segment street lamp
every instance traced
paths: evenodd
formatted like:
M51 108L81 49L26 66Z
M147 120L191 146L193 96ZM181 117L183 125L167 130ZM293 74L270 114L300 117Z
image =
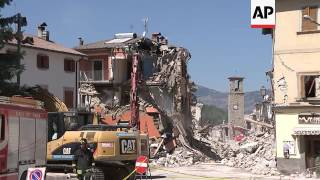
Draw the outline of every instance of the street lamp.
M263 86L260 88L260 95L263 97L265 97L267 93L267 89Z
M308 15L304 15L303 18L312 22L318 25L320 25L320 23L319 23L311 17Z

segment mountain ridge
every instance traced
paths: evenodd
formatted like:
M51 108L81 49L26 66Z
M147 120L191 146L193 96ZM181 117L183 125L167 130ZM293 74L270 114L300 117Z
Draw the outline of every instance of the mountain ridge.
M228 96L229 92L223 92L212 89L201 85L197 85L199 89L195 92L198 102L200 102L207 105L212 105L223 110L227 112L228 110ZM245 92L244 99L245 97L245 114L250 114L253 110L255 106L256 103L258 103L262 102L262 98L259 91L248 91L250 92Z

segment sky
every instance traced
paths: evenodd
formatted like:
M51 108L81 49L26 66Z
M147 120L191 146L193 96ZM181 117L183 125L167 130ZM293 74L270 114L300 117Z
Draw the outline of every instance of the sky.
M272 43L270 35L262 35L261 29L250 29L250 0L89 0L13 0L12 4L4 8L0 13L6 16L13 15L18 12L27 17L28 26L23 28L27 34L36 34L37 26L43 22L47 23L50 34L50 39L67 47L73 47L78 45L78 37L82 37L86 43L112 38L115 33L132 31L141 34L144 30L143 19L148 17L148 36L153 32L160 32L169 39L169 43L189 49L192 56L188 64L188 69L192 80L198 84L220 91L228 91L228 76L245 76L244 85L245 91L258 90L262 85L270 87L265 72L271 69L272 55Z

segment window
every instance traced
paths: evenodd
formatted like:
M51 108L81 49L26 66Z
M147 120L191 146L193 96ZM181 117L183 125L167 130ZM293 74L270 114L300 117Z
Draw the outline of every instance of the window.
M94 61L93 65L94 75L94 80L98 81L101 80L102 80L103 74L102 72L103 68L103 64L101 60L96 60L98 61Z
M0 115L0 141L3 141L5 138L5 119L3 115Z
M318 7L314 7L315 6L311 7L307 7L303 8L302 13L302 29L303 33L305 31L313 31L317 30L317 24L308 19L305 19L304 16L307 15L311 17L311 18L317 22L318 20Z
M64 92L64 99L65 105L69 108L73 108L74 106L74 102L73 104L74 99L73 92L74 94L73 89L69 88L67 89L65 89Z
M37 57L37 67L41 69L48 69L49 67L49 56L40 54L38 54Z
M68 72L75 72L75 61L71 59L65 59L64 62L64 70Z
M301 98L320 98L320 89L319 84L320 86L320 80L319 75L303 75L300 80L301 82Z

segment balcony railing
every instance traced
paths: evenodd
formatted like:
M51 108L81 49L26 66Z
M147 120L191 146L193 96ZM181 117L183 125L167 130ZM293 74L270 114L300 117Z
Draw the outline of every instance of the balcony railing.
M102 70L97 70L93 71L80 71L80 81L83 82L109 82L109 80L105 80L104 78L104 74Z

